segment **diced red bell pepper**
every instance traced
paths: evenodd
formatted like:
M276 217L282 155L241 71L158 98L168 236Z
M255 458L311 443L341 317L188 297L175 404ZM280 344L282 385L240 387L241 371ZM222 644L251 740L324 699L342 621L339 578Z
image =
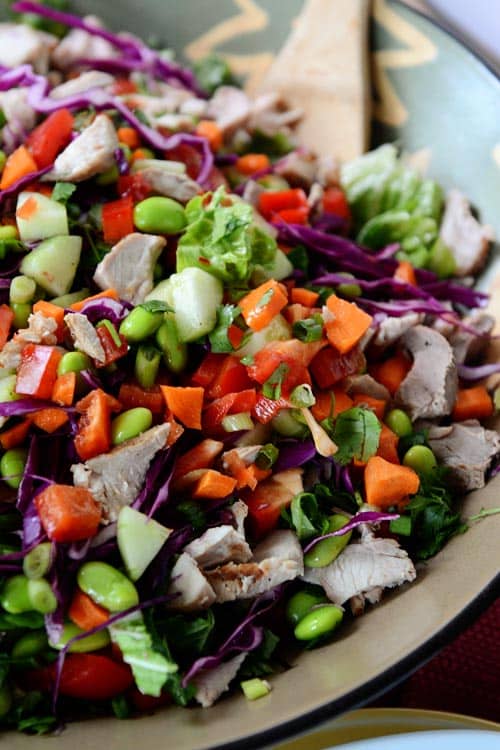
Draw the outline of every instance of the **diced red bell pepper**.
M252 384L249 378L245 367L238 358L232 355L229 355L225 357L215 378L211 384L207 394L210 399L219 398L228 394L251 388Z
M0 351L4 347L9 337L9 333L14 319L14 314L10 307L3 303L0 307Z
M248 509L248 517L250 529L253 536L259 539L265 536L277 526L281 513L282 509L289 506L293 498L293 493L285 486L272 477L258 484L256 488L245 499Z
M186 166L186 171L189 177L196 179L199 174L203 161L203 157L200 151L192 146L182 143L175 147L165 152L165 158L168 160L183 162Z
M30 343L25 346L21 355L21 363L17 372L16 393L26 396L43 399L50 399L57 376L57 368L62 355L56 347Z
M308 208L307 197L304 191L300 188L293 188L291 189L276 191L266 191L261 193L258 200L258 211L267 219L272 219L274 215L278 212L290 209Z
M284 364L289 368L281 383L281 392L284 397L288 397L295 386L304 383L310 383L310 377L307 369L310 362L320 349L326 346L326 341L304 343L295 338L287 341L275 341L268 344L255 355L253 364L248 366L247 370L250 377L263 385L275 371L279 365Z
M213 382L220 370L225 358L224 354L216 354L211 352L206 355L197 369L191 377L191 381L196 385L202 386L207 389Z
M117 187L119 195L123 198L129 196L131 196L134 202L140 202L149 196L152 191L150 187L140 173L123 175L118 178Z
M218 427L226 415L252 411L256 404L257 397L255 389L247 389L237 393L233 393L227 394L208 405L203 412L203 428L208 430Z
M256 403L252 411L252 414L260 423L265 424L269 422L283 409L291 406L290 402L284 398L276 399L276 400L267 398L260 393L257 396Z
M74 117L68 109L64 108L53 112L39 125L29 134L25 144L32 155L39 169L42 169L52 164L57 156L70 142L74 125Z
M123 383L120 387L118 398L124 409L128 410L132 408L141 407L150 409L153 414L159 415L164 413L165 409L165 400L158 385L153 386L151 389L145 389L133 383Z
M276 212L273 216L273 221L278 221L280 220L288 224L307 224L310 210L308 206L301 206L301 207L285 209Z
M100 389L96 389L88 394L85 398L84 411L80 420L77 434L75 438L75 448L80 458L84 461L109 451L111 446L111 406L106 393Z
M127 235L134 232L133 211L134 206L132 196L128 195L115 201L104 204L102 208L102 223L104 238L105 242L113 243L118 241Z
M323 211L337 215L349 222L351 218L351 212L345 194L341 188L337 187L328 187L324 192L322 200Z
M320 388L325 389L330 387L350 375L357 374L365 363L365 358L359 347L355 347L345 354L342 354L330 346L323 349L315 356L310 365L310 370L313 377Z
M118 346L112 334L106 326L102 325L97 325L96 330L105 354L105 359L103 363L99 362L99 367L103 367L112 363L126 355L128 351L128 344L126 338L117 333L122 345Z
M242 341L245 334L243 330L237 326L232 323L228 328L227 336L230 343L234 350L237 350L241 344Z
M111 88L113 95L117 96L136 93L138 92L137 84L128 78L126 77L120 77L116 78Z

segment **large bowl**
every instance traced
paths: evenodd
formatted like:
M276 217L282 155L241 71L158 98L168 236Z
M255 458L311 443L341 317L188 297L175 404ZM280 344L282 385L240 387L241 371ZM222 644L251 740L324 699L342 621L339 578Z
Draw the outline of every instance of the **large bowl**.
M500 515L473 524L467 533L454 538L439 555L420 568L415 584L388 595L380 605L342 630L333 644L300 656L289 671L273 677L271 695L252 704L236 693L209 710L169 708L155 715L131 721L93 720L71 725L57 738L36 738L10 734L4 740L9 750L67 750L76 746L81 750L156 750L163 747L186 750L263 747L371 700L424 662L469 623L492 601L500 589L500 564L499 547ZM500 138L498 115L500 111L500 82L486 66L450 36L422 16L391 0L376 2L372 36L373 58L377 71L374 141L397 140L407 151L428 163L430 173L448 187L463 188L500 237ZM269 59L284 41L303 0L204 0L153 0L109 2L82 0L74 3L80 11L97 13L116 29L127 28L140 35L162 37L183 56L197 49L196 42L232 57L249 70ZM464 500L464 517L498 504L500 481L500 476L487 487ZM494 271L494 261L481 283L490 286Z

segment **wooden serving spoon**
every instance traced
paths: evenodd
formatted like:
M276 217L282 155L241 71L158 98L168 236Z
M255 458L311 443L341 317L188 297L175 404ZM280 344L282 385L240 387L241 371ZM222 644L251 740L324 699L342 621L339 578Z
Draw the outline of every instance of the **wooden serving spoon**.
M303 109L304 116L297 130L297 141L321 155L335 156L342 160L349 160L366 151L368 144L370 113L370 81L368 61L368 26L370 6L369 0L306 0L287 41L275 59L261 84L260 90L280 93L288 104Z

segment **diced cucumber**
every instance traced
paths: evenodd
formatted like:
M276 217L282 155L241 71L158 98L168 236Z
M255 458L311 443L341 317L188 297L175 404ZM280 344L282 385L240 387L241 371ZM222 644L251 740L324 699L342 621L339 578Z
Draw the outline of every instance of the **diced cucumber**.
M260 331L252 333L243 347L239 348L235 354L239 357L252 357L258 352L267 344L273 341L284 341L289 340L292 336L292 331L290 326L282 315L278 313L267 326Z
M272 427L281 435L288 437L302 437L305 432L305 428L303 424L297 420L290 409L283 409L271 420Z
M117 539L119 550L129 577L132 581L138 580L155 557L171 533L170 529L149 518L144 514L126 505L120 511L117 524Z
M55 236L43 241L23 259L20 269L23 274L35 280L37 284L50 294L54 296L64 295L68 293L73 283L80 258L82 243L81 237L75 236Z
M71 293L56 297L50 300L51 303L59 307L67 308L76 303L82 301L88 297L91 293L88 288L84 288L80 290L72 293Z
M280 281L287 278L293 272L294 268L291 262L282 250L278 249L277 250L271 267L265 268L261 266L257 266L252 280L255 281L259 284L269 279L273 279Z
M146 295L145 301L155 300L163 302L173 308L172 287L171 278L169 278L160 282L155 286L151 292Z
M170 278L172 305L174 309L180 340L186 342L193 341L211 332L215 326L217 315L217 308L221 304L223 296L223 287L221 281L210 274L196 267L184 268L180 273L173 274Z
M21 192L17 198L16 219L20 237L23 242L42 240L56 236L69 234L66 206L39 193L27 192ZM29 206L24 204L30 200ZM24 205L25 211L20 210ZM22 214L26 214L25 219Z
M21 397L15 392L16 384L16 374L9 374L0 378L0 402L5 402L17 400Z

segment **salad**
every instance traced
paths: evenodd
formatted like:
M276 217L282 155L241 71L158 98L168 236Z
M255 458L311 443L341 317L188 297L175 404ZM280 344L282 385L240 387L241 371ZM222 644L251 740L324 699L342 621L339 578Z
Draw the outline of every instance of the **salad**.
M495 320L483 311L488 299L472 282L486 261L493 233L474 216L466 197L416 173L389 143L343 166L303 150L293 136L301 114L269 94L250 101L221 59L210 57L190 71L128 33L112 34L94 17L82 19L50 6L24 0L13 4L14 18L0 25L0 167L0 474L4 489L0 503L0 726L42 734L75 717L112 714L122 719L167 704L210 706L233 684L252 701L270 692L273 671L285 669L287 647L316 648L335 637L342 622L380 601L384 591L414 581L418 562L435 555L452 536L467 530L459 509L461 493L483 486L499 455L500 436L481 424L497 410L500 399L486 381L500 366L483 362Z

